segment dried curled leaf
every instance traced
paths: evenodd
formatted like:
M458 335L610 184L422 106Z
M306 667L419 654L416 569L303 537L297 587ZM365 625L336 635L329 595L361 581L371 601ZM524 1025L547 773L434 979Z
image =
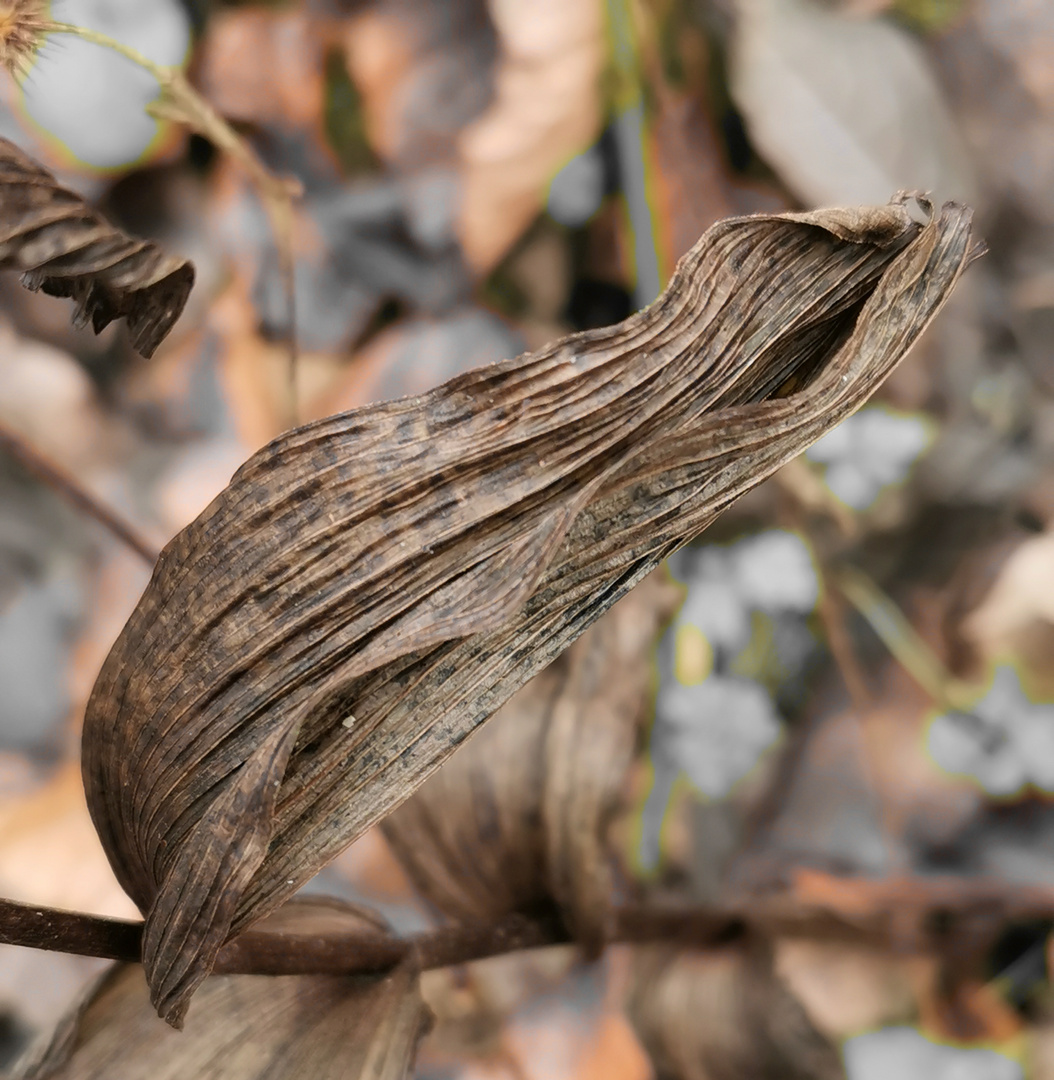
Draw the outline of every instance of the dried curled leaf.
M114 965L52 1036L16 1075L24 1080L179 1080L278 1080L289 1077L309 1077L313 1080L402 1080L411 1074L418 1042L430 1024L430 1014L420 995L417 974L405 965L384 976L212 976L202 984L186 1019L185 1031L178 1034L159 1021L150 1002L141 966ZM338 901L294 901L256 927L262 931L310 933L354 931L363 921Z
M117 318L126 319L133 346L148 359L175 324L186 303L194 281L194 268L188 261L169 256L154 242L135 239L120 231L78 195L59 186L54 177L11 142L0 137L0 269L21 270L25 287L55 296L72 298L76 304L75 322L80 326L90 321L96 334Z
M705 952L674 952L667 949L641 950L636 959L634 984L628 1005L632 1022L661 1080L829 1080L844 1080L845 1074L837 1049L816 1030L799 1002L775 974L770 953L760 945Z
M277 906L350 842L411 794L467 736L675 549L700 532L725 507L857 408L899 361L944 302L970 256L970 210L950 203L937 218L924 200L904 196L885 207L727 220L712 227L683 261L660 300L620 325L567 338L540 351L467 373L424 395L366 407L288 432L252 457L202 515L165 547L150 583L102 668L85 715L82 762L89 807L116 875L146 915L144 962L158 1011L175 1023L225 940Z
M635 744L637 724L650 691L652 646L661 623L673 613L681 591L652 574L502 707L489 723L382 824L385 834L421 892L447 914L465 920L500 916L556 898L578 939L595 953L605 940L612 890L604 830L618 801Z

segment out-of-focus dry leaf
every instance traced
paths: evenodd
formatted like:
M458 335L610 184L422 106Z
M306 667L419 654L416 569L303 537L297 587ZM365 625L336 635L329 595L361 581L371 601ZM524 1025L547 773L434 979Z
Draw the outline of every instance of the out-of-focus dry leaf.
M119 879L146 915L144 962L159 1011L175 1023L225 940L277 906L363 831L405 799L480 724L674 550L701 531L721 510L858 407L899 360L940 308L971 255L970 210L949 203L938 218L914 196L881 207L730 220L713 227L685 259L663 297L625 323L567 338L543 350L466 374L427 394L361 409L288 432L249 460L207 510L164 549L147 590L99 674L85 718L82 765L92 814Z
M0 382L4 388L0 400L0 418L43 454L81 476L99 459L111 436L105 425L90 377L72 356L50 345L18 336L6 325L0 325Z
M21 270L25 287L55 296L74 298L77 306L75 321L86 323L90 320L96 333L118 317L126 320L134 347L149 358L180 316L194 283L194 268L189 262L167 255L156 243L135 239L117 229L77 194L60 187L53 176L5 138L0 140L0 268Z
M981 801L975 783L942 773L926 751L926 722L932 718L933 700L898 663L890 661L882 671L875 690L875 704L863 712L852 706L822 718L809 733L772 821L737 859L737 881L744 890L765 890L794 877L802 865L867 876L886 874L909 859L913 850L947 850L977 815ZM802 897L830 908L833 897Z
M1015 67L1021 82L1048 113L1054 106L1054 71L1051 66L1054 55L1054 10L1042 0L984 0L974 6L972 14L977 20L987 42L1007 58Z
M621 1013L611 1012L604 1014L594 1033L587 1051L577 1066L574 1080L651 1080L652 1074L649 1061L626 1018Z
M976 0L964 5L962 17L930 43L960 120L960 128L970 148L989 206L1003 205L1045 224L1054 219L1054 83L1053 77L1054 35L1050 8L1044 0ZM1037 248L1032 256L1037 267L1045 271L1051 263L1043 241L1044 230L1027 228L1017 246Z
M491 722L382 824L382 829L423 894L447 914L462 920L491 917L529 908L549 898L557 899L580 941L593 952L603 944L613 889L604 834L632 757L638 721L650 689L650 653L661 622L672 614L681 591L653 574L499 710Z
M937 962L933 957L916 955L900 956L887 950L866 946L854 946L844 942L820 942L803 939L785 939L775 944L775 969L779 976L790 988L820 1032L833 1040L840 1040L862 1031L878 1029L913 1016L916 1007L915 994L917 987L933 981Z
M199 78L212 106L232 120L257 124L321 129L325 92L324 57L327 42L321 23L304 11L241 8L218 11L210 20L199 61Z
M495 1L489 5L501 48L492 106L459 136L459 154L463 177L463 192L458 230L466 260L476 272L483 274L498 262L544 205L547 185L560 167L594 140L601 125L600 77L606 55L602 5L591 0L540 0L527 6Z
M663 264L660 268L665 281L675 264L692 246L700 234L717 220L730 215L762 212L775 213L792 208L785 195L773 186L768 187L733 174L727 165L727 153L712 117L709 102L709 49L705 36L684 17L686 10L676 6L654 10L655 25L645 17L643 4L633 9L639 15L638 44L644 56L648 95L647 136L653 152L646 154L651 181L649 200L656 227ZM677 50L678 78L672 80L661 58L660 37Z
M210 309L208 320L214 335L199 353L208 358L210 349L214 358L206 363L214 369L225 411L229 412L229 425L247 452L261 447L288 426L289 379L288 348L277 341L268 339L260 332L258 317L250 296L250 280L238 272ZM328 401L328 393L345 369L336 355L300 349L296 367L297 399L304 414L313 418L320 415L321 403ZM222 483L209 493L209 498L222 487Z
M965 620L963 629L966 636L989 661L1002 655L1018 653L1024 656L1036 675L1048 684L1054 682L1050 648L1054 638L1054 535L1048 533L1026 541L1008 558L997 579L981 603Z
M371 146L394 167L409 172L456 160L456 141L463 127L485 108L491 96L491 77L495 48L494 28L487 17L485 0L445 0L441 3L423 5L413 0L377 0L347 20L344 41L349 76L361 94L365 122Z
M699 953L652 949L640 951L629 1007L631 1019L662 1080L834 1080L846 1076L837 1050L814 1028L801 1005L774 972L770 954L760 946Z
M134 917L135 909L116 882L92 828L77 767L70 762L32 793L7 797L0 804L0 893L10 899L124 918Z
M810 204L870 202L897 188L922 188L942 198L973 199L971 170L952 121L920 45L906 31L882 19L851 19L812 0L737 0L739 16L732 52L731 91L760 153L800 198Z
M520 1038L523 1029L513 1032L517 1019L533 1012L529 1022L535 1031L539 1025L539 1014L531 1007L542 995L547 1004L566 1007L565 993L574 997L572 972L578 960L574 948L563 946L554 948L508 953L459 967L434 969L421 974L422 995L436 1017L435 1028L421 1048L422 1070L441 1073L470 1059L478 1066L489 1064L504 1077L501 1061L516 1052L513 1042L531 1042ZM577 1019L580 1031L589 1025L589 1005L579 1000ZM545 1007L541 1027L551 1018L553 1010ZM528 1060L542 1056L528 1054Z
M655 146L657 194L665 231L665 245L671 260L678 260L694 243L697 236L717 220L734 212L730 188L723 171L722 151L715 131L699 99L692 95L667 92L659 97L652 129Z
M251 1080L255 1078L309 1077L313 1080L401 1080L410 1075L418 1041L431 1022L420 995L417 974L406 965L383 977L268 976L213 976L203 984L188 1015L184 1032L178 1034L160 1022L151 1006L141 966L116 965L101 979L74 1013L61 1024L52 1039L16 1074L24 1080L138 1080L146 1076L163 1080ZM297 901L258 926L262 931L308 933L353 930L363 919L332 901Z
M422 316L404 319L379 334L357 353L341 378L331 390L319 397L314 407L325 406L326 415L371 403L411 394L420 394L467 370L502 359L524 348L522 340L495 315L477 308L462 308L443 318Z

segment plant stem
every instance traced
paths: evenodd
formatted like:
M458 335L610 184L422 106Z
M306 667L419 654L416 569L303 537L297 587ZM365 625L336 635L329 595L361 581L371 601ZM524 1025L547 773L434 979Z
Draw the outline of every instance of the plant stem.
M0 423L0 448L12 456L31 474L47 486L58 492L77 508L104 526L110 533L136 553L152 568L159 554L156 547L147 542L132 525L86 490L79 482L32 447L18 434Z
M686 948L719 948L747 934L890 946L918 953L935 953L959 924L967 928L973 915L1005 921L1054 917L1054 888L956 876L845 878L810 871L783 894L749 897L730 905L695 906L643 903L616 908L611 943L661 943ZM384 971L409 958L426 971L534 948L573 944L573 939L554 909L529 915L513 914L467 924L452 924L407 937L370 932L297 935L248 930L221 950L214 971L218 974L364 974ZM140 958L141 923L0 900L0 943L135 962Z
M892 655L931 697L944 708L952 710L967 708L977 697L977 688L954 678L929 646L920 636L897 605L863 572L852 568L844 568L833 577L842 596L863 616Z
M180 122L208 140L242 166L258 188L276 245L287 305L289 364L289 406L291 426L295 426L298 416L296 371L297 367L293 242L293 200L303 192L298 180L274 176L252 148L187 80L181 68L157 64L136 49L95 30L67 23L51 22L46 29L48 33L68 34L116 52L148 72L158 81L161 91L160 99L147 108L152 117Z

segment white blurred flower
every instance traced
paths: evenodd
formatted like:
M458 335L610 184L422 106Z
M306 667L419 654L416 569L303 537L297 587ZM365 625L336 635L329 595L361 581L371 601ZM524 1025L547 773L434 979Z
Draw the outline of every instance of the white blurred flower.
M709 577L693 582L678 618L677 625L691 625L701 631L711 645L737 651L746 645L750 637L750 612L731 577L727 575L722 577Z
M784 611L806 614L815 607L819 593L819 580L809 549L799 535L783 530L771 530L743 539L727 547L711 546L700 552L687 580L688 592L674 629L687 625L697 628L713 646L735 652L747 646L751 635L751 613L758 610L773 613Z
M935 763L949 773L973 776L987 793L997 797L1010 795L1020 790L1027 781L1026 770L1011 739L1005 734L987 738L984 729L969 717L953 714L941 714L931 723L927 737L928 749Z
M1024 1072L1018 1063L994 1050L961 1048L931 1042L915 1029L908 1027L894 1027L853 1037L845 1042L843 1052L848 1080L967 1080L1024 1080Z
M1054 793L1054 706L1043 705L1030 707L1020 718L1014 735L1014 739L1031 781L1035 787L1048 793Z
M814 609L819 597L819 581L809 548L799 535L785 530L770 530L741 540L730 549L731 564L737 588L746 601L754 607L767 612L793 611L805 614Z
M886 486L900 482L906 478L911 467L932 441L932 425L924 416L899 413L882 406L872 406L861 410L831 430L806 451L806 458L826 466L825 481L834 495L847 505L859 510L867 508Z
M23 86L23 106L32 121L63 144L78 161L97 168L114 168L133 163L145 153L158 134L159 124L144 110L159 94L158 82L148 72L112 50L67 34L52 34L42 47ZM52 0L51 18L99 31L135 49L157 64L174 65L184 61L191 37L188 16L180 0Z
M934 761L949 773L974 776L985 791L994 796L1005 796L1015 793L1030 783L1043 791L1054 792L1054 704L1033 702L1023 690L1017 673L1011 666L1000 666L995 672L991 687L973 709L973 716L943 714L933 720L927 733L927 744Z
M781 729L780 719L771 698L759 684L749 680L714 675L696 686L684 686L672 679L662 686L657 700L655 737L661 741L661 755L681 768L698 791L711 798L722 798L753 769L763 754L778 740Z

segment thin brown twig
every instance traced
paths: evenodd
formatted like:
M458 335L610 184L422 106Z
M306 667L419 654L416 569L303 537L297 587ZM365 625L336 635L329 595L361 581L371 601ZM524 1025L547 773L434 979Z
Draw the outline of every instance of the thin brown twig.
M747 933L886 946L932 953L945 946L955 924L966 926L978 916L1006 920L1054 917L1054 887L1024 886L993 879L938 877L843 878L811 872L784 893L744 898L734 903L709 907L644 903L617 908L611 943L664 943L693 948L719 948ZM408 958L425 971L535 948L573 944L573 938L554 910L531 915L511 914L490 921L448 925L407 937L360 931L343 934L296 934L248 930L221 950L214 971L225 974L363 974L385 972ZM0 943L135 962L140 958L142 923L0 900ZM904 940L905 917L917 923L913 939Z
M134 527L83 487L77 480L28 444L22 436L0 423L0 447L12 456L30 473L47 486L59 493L78 509L104 526L110 533L135 552L150 566L154 565L160 552L143 538Z

